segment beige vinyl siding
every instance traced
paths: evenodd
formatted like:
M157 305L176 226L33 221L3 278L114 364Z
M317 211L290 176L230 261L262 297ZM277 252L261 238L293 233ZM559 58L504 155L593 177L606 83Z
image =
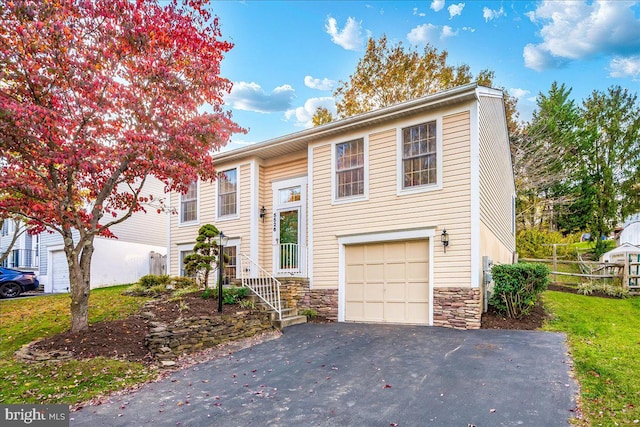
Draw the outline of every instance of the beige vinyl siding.
M157 213L157 206L152 205L144 205L146 212L141 211L134 213L131 217L119 224L110 227L111 232L117 237L119 241L152 245L159 246L166 246L167 240L167 216L166 212ZM155 203L165 198L164 185L161 181L153 177L148 177L141 193L141 197L147 197L153 195ZM100 222L104 224L115 219L109 215ZM118 217L124 216L125 212L119 212Z
M510 264L513 260L513 251L502 243L492 231L483 223L481 223L481 245L480 249L483 256L489 256L494 264Z
M251 190L251 163L245 163L232 165L218 165L216 170L223 171L234 167L238 168L239 199L239 218L224 220L216 220L216 193L217 182L199 182L199 202L198 223L191 225L179 225L179 214L171 214L170 219L171 238L170 247L170 275L178 275L180 270L179 265L179 252L178 247L182 245L194 245L200 227L205 224L213 224L227 236L232 239L240 239L240 251L246 253L250 252L250 226L251 208L250 204ZM171 193L171 207L179 213L179 193Z
M400 123L391 123L386 130L377 131L368 135L369 151L369 200L331 205L331 144L313 147L313 223L314 227L313 268L313 288L334 288L338 286L338 250L337 237L351 234L382 232L431 227L437 227L434 254L434 287L471 285L470 254L471 250L470 239L470 114L468 110L442 118L443 152L442 160L443 180L441 190L397 195L397 129ZM451 243L445 255L442 250L439 235L444 226L448 231ZM414 123L420 123L419 117Z
M480 153L480 220L496 237L503 245L511 251L515 251L515 238L512 232L512 198L515 191L504 107L501 98L484 96L480 98L479 109L480 133L479 137Z
M260 179L261 206L265 205L266 213L265 223L260 222L259 227L261 234L259 254L259 262L262 268L270 272L272 271L273 249L273 224L274 212L272 183L291 178L307 176L308 163L307 158L307 150L267 160L262 163Z

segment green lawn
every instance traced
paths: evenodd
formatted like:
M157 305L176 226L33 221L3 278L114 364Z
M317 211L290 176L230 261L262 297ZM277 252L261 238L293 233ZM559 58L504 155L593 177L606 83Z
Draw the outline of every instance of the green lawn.
M138 363L99 358L82 361L72 361L61 363L35 364L19 363L12 358L13 353L23 345L37 339L52 335L70 329L69 298L67 294L28 298L22 298L0 301L0 378L4 379L0 391L0 404L29 403L77 403L98 395L122 388L149 379L155 375L154 371ZM90 323L106 320L122 318L136 311L147 299L139 297L130 297L119 295L127 286L120 286L93 290L90 297L89 308Z
M558 292L546 291L543 296L545 307L554 316L545 326L545 330L566 332L575 366L576 376L581 388L581 406L586 420L584 425L601 426L621 426L640 425L640 311L640 298L618 299L609 299Z

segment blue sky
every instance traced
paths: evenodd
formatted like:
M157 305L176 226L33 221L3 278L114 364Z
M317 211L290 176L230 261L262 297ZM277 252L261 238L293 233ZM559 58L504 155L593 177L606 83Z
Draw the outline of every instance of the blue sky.
M638 92L640 88L640 2L616 1L499 1L466 0L388 1L256 1L213 1L209 7L219 17L223 38L236 44L222 62L221 75L234 82L234 88L225 101L236 122L250 131L244 135L235 135L227 149L239 147L292 133L311 126L310 119L317 106L324 106L335 111L332 94L338 82L348 80L363 54L369 36L378 39L385 33L391 42L421 48L428 42L440 50L448 50L450 64L469 64L474 75L484 68L494 69L497 83L519 99L520 120L529 119L534 108L536 95L547 92L554 80L571 87L574 99L579 103L595 90L604 90L615 84Z

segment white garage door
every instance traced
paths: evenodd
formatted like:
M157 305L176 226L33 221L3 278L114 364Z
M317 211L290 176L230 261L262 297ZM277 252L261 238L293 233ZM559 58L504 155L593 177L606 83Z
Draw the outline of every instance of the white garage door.
M64 251L53 251L51 258L50 273L52 280L52 292L56 293L65 292L69 292L69 275L66 257Z
M345 247L346 274L345 293L346 298L345 317L347 321L429 324L429 245L428 240L406 241L351 245Z

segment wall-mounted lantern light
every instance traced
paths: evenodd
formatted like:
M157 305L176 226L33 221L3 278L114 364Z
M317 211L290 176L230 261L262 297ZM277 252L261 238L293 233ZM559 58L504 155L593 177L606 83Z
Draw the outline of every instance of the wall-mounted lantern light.
M443 229L441 236L441 241L444 249L444 253L446 253L446 249L449 244L449 235L446 230L446 229L447 228Z
M263 205L260 210L260 211L259 215L262 220L263 224L266 216L266 209Z

